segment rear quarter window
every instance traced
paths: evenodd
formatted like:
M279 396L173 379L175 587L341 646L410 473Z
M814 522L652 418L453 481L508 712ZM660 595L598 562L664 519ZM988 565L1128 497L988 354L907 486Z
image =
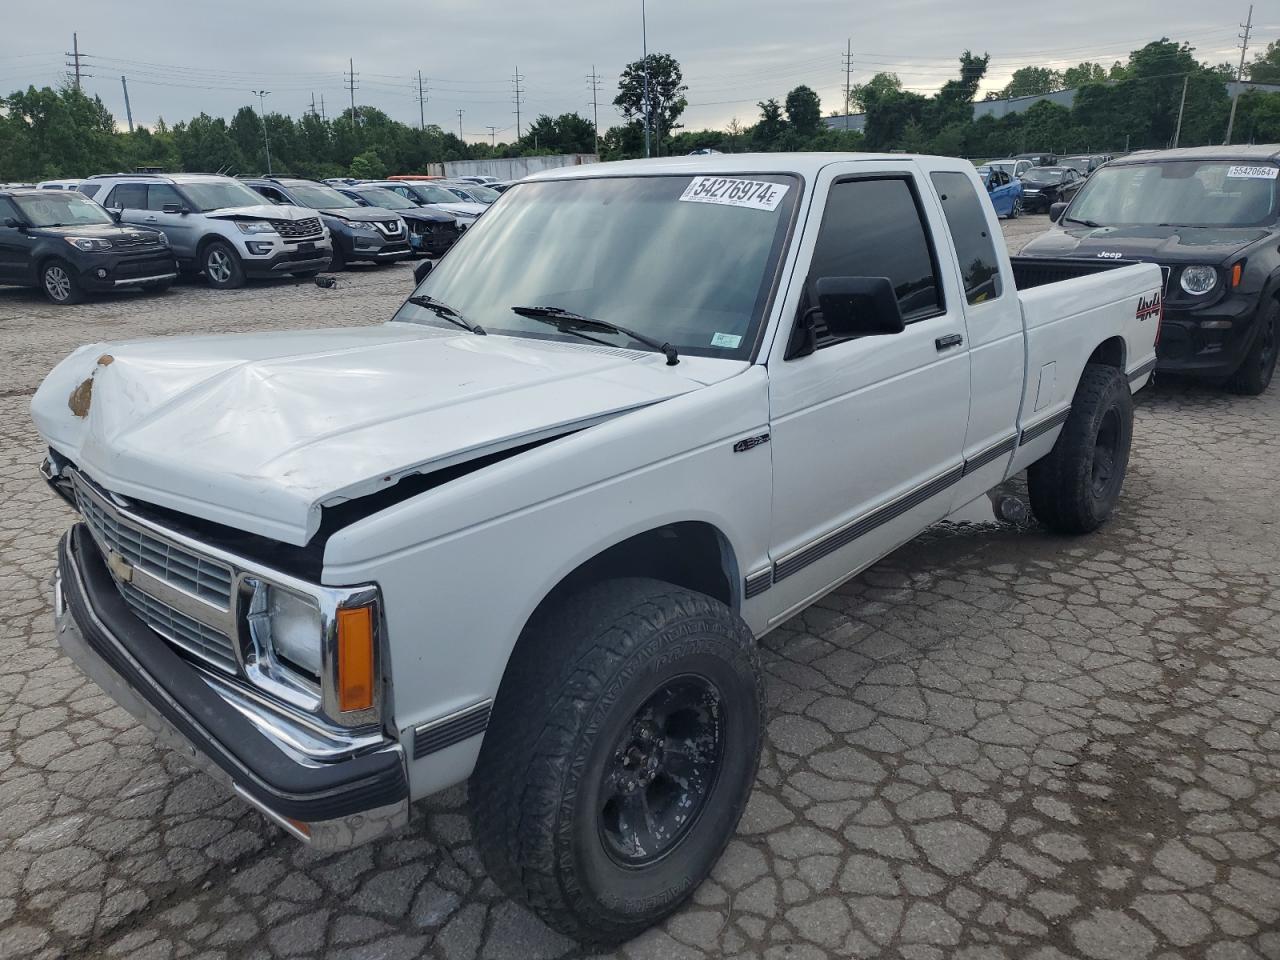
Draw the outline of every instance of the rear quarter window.
M971 180L961 172L933 172L931 179L942 203L948 227L959 262L967 302L972 305L995 299L1001 295L1001 290L998 261L985 210Z

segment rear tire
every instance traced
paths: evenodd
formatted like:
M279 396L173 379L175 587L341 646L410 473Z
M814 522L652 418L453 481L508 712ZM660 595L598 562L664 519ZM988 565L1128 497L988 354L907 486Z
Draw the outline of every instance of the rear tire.
M40 277L42 289L50 302L59 306L75 305L84 301L85 295L72 267L63 260L50 260L41 267Z
M1227 382L1227 389L1232 393L1248 396L1256 396L1262 394L1270 384L1277 364L1277 355L1280 351L1280 302L1272 300L1260 321L1260 328L1257 332L1253 343L1240 367Z
M1076 391L1070 413L1051 452L1028 469L1028 486L1032 511L1043 525L1060 534L1084 534L1097 529L1107 520L1119 498L1129 458L1132 436L1133 404L1127 380L1121 369L1092 363L1086 366Z
M201 253L201 263L208 285L216 289L234 289L242 287L245 282L245 271L238 255L231 245L221 240L215 240L208 244Z
M1009 219L1018 219L1021 215L1023 207L1023 202L1021 197L1017 197L1014 201L1009 215Z
M507 667L469 791L473 832L486 868L502 889L558 931L586 943L615 944L635 936L677 909L709 873L731 836L746 805L756 773L765 716L764 687L756 646L748 628L728 607L707 596L651 579L618 579L594 585L535 617Z

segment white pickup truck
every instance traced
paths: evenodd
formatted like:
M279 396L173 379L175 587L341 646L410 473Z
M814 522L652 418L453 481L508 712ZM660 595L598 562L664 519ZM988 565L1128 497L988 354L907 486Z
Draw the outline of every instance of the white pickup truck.
M45 477L82 515L61 543L54 603L60 644L116 700L290 833L323 849L343 848L406 822L409 802L468 779L475 837L492 877L556 928L587 942L619 942L675 909L706 876L734 830L753 784L765 717L757 638L923 530L1025 469L1034 513L1053 532L1083 534L1105 521L1120 495L1132 437L1132 393L1149 381L1161 308L1161 271L1154 265L1010 263L994 211L970 163L931 157L770 153L604 164L547 173L508 190L383 327L144 340L85 346L60 363L35 394L31 413L49 448Z

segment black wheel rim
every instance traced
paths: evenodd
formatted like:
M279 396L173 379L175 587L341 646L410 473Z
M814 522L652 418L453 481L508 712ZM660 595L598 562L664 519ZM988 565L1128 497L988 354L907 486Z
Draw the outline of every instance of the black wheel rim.
M1095 444L1091 480L1091 490L1095 499L1104 499L1109 495L1118 475L1117 460L1120 448L1121 428L1120 416L1116 409L1112 408L1106 411L1100 424Z
M614 861L626 867L642 867L661 859L679 844L699 818L714 787L724 753L724 719L720 692L707 678L695 675L686 675L664 682L633 714L608 756L601 787L598 822L602 845Z

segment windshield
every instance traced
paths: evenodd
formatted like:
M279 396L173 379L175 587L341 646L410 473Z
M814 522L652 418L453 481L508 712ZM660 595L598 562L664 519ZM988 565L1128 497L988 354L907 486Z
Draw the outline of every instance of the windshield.
M295 185L288 188L296 202L302 206L315 209L356 208L359 204L330 187L326 186L308 184L306 185Z
M472 184L465 187L466 192L481 202L492 203L500 196L499 192L483 185Z
M512 311L515 306L552 306L626 327L685 353L743 359L750 355L800 188L795 178L769 174L752 179L678 176L624 177L561 180L522 184L508 192L501 207L481 218L420 285L417 292L442 302L489 332L578 341L577 337ZM394 320L438 324L433 311L406 303ZM627 336L591 330L591 335L607 343L649 350ZM742 192L743 198L765 197L758 205L729 205L719 185ZM683 198L687 188L716 200Z
M43 227L88 224L110 224L115 222L102 207L77 193L60 191L49 191L41 195L16 195L11 198L32 226Z
M192 181L178 184L179 189L197 211L204 212L222 209L266 204L267 200L239 181L225 180Z
M1022 174L1022 179L1031 181L1053 183L1059 182L1063 176L1063 171L1058 169L1038 168L1034 168Z
M460 202L460 198L442 187L421 183L410 183L405 185L425 202L433 204L438 203L455 203Z
M1271 164L1252 165L1225 161L1172 161L1098 168L1083 187L1066 215L1071 218L1106 225L1251 226L1272 222L1277 216L1277 179L1280 169Z
M1066 158L1060 161L1061 166L1069 167L1080 172L1085 172L1089 169L1090 159L1085 156L1080 158Z
M370 188L353 191L370 204L374 206L395 210L415 208L417 205L393 191L381 188Z

